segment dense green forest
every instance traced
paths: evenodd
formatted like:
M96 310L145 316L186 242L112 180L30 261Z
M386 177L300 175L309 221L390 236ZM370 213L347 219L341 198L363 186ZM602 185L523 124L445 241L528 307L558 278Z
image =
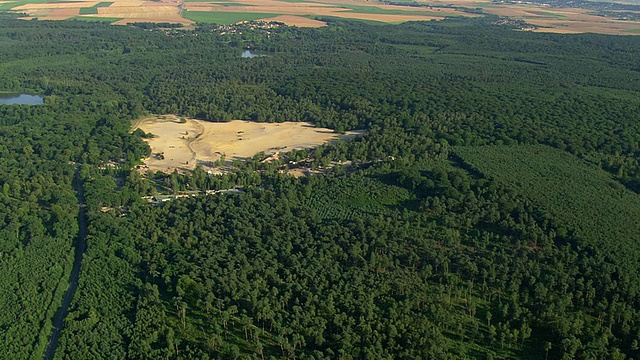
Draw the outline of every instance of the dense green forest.
M486 17L382 26L332 19L321 29L238 27L235 33L220 34L209 24L190 29L149 29L80 22L17 21L7 16L0 18L0 91L44 95L44 105L0 105L0 285L0 359L42 358L70 275L79 232L78 213L87 213L88 233L79 281L54 357L58 359L110 358L429 359L483 358L628 359L640 357L640 271L637 215L640 210L640 37L540 34L515 31ZM150 153L139 132L129 133L131 120L150 113L172 113L213 121L240 119L266 122L307 121L337 130L366 129L365 137L285 154L279 160L263 164L258 156L238 164L226 175L209 175L200 168L189 174L138 173L131 168ZM171 201L162 206L151 206L141 196L198 189L231 191ZM281 172L292 161L302 160L318 171L297 179ZM268 55L250 59L239 56L247 48Z

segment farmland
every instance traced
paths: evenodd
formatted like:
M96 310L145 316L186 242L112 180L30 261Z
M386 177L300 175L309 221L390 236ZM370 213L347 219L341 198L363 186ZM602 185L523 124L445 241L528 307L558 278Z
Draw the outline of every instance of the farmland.
M54 20L77 19L109 21L121 25L138 22L177 23L187 26L199 22L228 25L243 21L257 20L282 22L289 25L303 27L317 27L326 24L321 19L333 17L383 23L400 23L410 21L440 20L454 16L476 17L480 14L487 14L525 21L534 26L534 31L545 32L576 33L592 32L610 34L636 34L640 27L640 22L600 16L587 9L551 7L533 4L495 3L486 0L420 1L409 3L389 3L348 0L293 1L283 0L247 0L209 1L205 0L165 1L115 0L108 2L84 1L57 2L50 0L21 0L0 3L0 9L28 13L27 19L36 17L42 20Z

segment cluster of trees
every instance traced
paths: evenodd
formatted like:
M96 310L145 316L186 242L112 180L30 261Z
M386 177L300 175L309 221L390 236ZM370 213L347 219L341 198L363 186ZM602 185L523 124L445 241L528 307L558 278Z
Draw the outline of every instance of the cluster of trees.
M537 204L497 181L480 178L446 161L418 165L378 164L352 175L312 177L297 179L281 174L263 175L261 187L245 187L241 194L220 194L171 202L163 207L152 207L131 198L124 218L117 210L104 213L99 210L120 200L92 199L90 243L82 286L73 306L58 356L73 358L105 348L130 357L212 358L244 356L282 358L457 358L462 357L511 358L534 352L539 358L550 352L552 357L594 359L636 356L639 331L636 281L620 275L622 270L602 249L585 243L552 214L541 211ZM354 194L349 217L335 216L326 202L318 203L316 193ZM87 188L98 190L113 177L95 172L88 175ZM234 174L239 183L252 172ZM116 196L126 196L129 181ZM335 201L339 215L344 205ZM183 177L177 181L191 182L193 178Z
M519 184L473 171L453 154L468 146L509 155L504 146L544 144L585 159L578 171L599 166L633 190L639 185L640 46L638 38L588 34L572 36L515 32L486 18L381 26L331 19L324 29L275 28L254 30L244 25L224 35L209 26L158 31L96 23L19 21L4 16L0 24L0 90L44 94L44 106L0 106L0 253L0 311L0 335L7 358L40 357L71 268L79 208L72 178L79 170L86 199L89 234L77 292L64 326L55 358L455 358L511 358L529 355L588 359L637 357L640 337L638 278L624 275L628 268L615 253L604 253L601 241L616 242L543 207L544 202ZM191 174L138 174L129 167L150 153L139 132L129 133L129 121L148 113L175 113L210 120L309 121L338 130L365 129L366 135L356 140L287 153L277 161L262 164L259 156L237 164L235 173L210 177L199 167ZM150 207L140 196L198 189L227 189L241 185L243 191L176 200L162 207ZM326 172L299 180L279 172L292 160ZM239 57L246 47L270 55L251 59Z

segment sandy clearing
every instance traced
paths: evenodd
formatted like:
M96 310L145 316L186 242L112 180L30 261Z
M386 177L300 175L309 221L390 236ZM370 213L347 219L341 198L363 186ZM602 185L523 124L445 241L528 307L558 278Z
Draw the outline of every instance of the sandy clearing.
M262 151L267 155L298 149L311 148L327 142L352 138L363 134L355 131L340 135L326 128L314 128L310 123L260 123L238 120L225 123L218 123L189 119L184 123L180 123L178 117L171 115L166 115L137 120L133 125L133 129L139 128L156 136L147 140L152 150L152 157L144 162L153 171L191 170L199 163L207 170L212 168L212 162L219 160L223 154L227 161L240 160L252 157ZM164 160L154 155L163 152Z
M326 26L327 25L325 22L307 18L298 16L288 15L283 15L275 17L262 19L260 20L264 21L268 21L281 22L287 25L291 26L306 27L310 27L314 28Z

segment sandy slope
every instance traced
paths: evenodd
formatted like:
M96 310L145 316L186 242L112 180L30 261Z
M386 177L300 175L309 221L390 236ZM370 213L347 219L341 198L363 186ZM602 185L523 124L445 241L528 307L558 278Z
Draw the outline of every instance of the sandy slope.
M180 123L176 116L167 115L142 119L134 122L133 129L139 128L148 133L152 133L156 136L148 141L152 149L152 156L144 162L150 170L155 171L192 170L198 163L207 168L212 168L212 162L220 159L224 154L226 161L239 160L251 157L261 152L267 155L289 151L294 149L311 148L330 141L351 138L362 134L362 132L351 132L341 135L334 132L330 129L316 128L308 123L295 123L291 122L277 123L259 123L237 120L225 123L218 123L189 119L184 123ZM164 153L164 159L158 158L157 153Z

